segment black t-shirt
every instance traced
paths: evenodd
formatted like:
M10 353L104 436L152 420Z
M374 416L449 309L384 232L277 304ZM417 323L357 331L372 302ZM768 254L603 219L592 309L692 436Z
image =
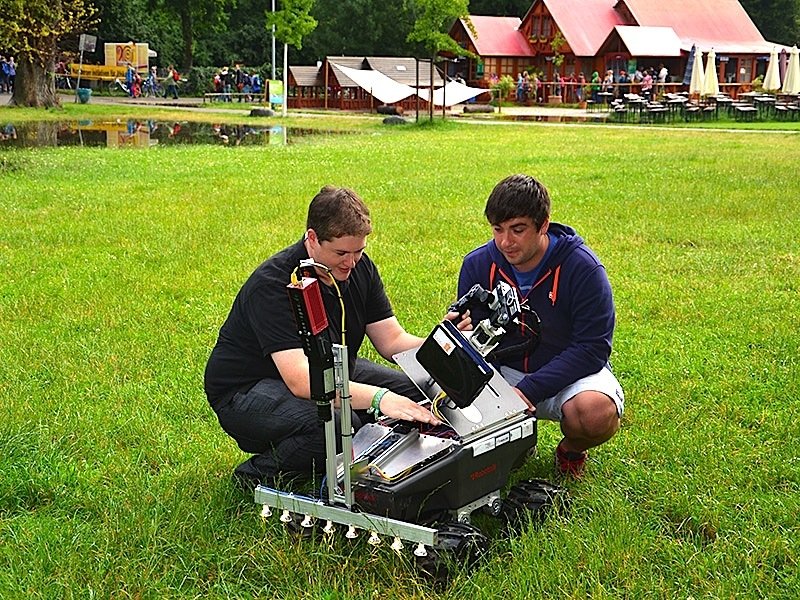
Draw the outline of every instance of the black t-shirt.
M211 354L205 370L205 390L210 403L214 405L238 391L246 391L263 378L281 378L271 355L275 352L302 347L287 290L291 275L301 260L309 257L302 240L271 257L257 268L238 293L227 318L220 330L216 345ZM358 351L364 339L366 325L394 316L377 268L365 253L345 282L338 282L344 301L346 321L346 341L349 352L349 365L352 373ZM332 343L341 343L341 307L333 286L320 285L329 323L328 330Z

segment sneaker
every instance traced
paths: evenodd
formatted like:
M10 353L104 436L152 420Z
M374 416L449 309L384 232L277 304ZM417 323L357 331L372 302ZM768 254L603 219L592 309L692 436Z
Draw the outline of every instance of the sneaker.
M577 478L581 477L583 473L588 455L587 451L578 452L568 451L563 449L560 442L555 451L555 468L557 473L563 476L571 476Z

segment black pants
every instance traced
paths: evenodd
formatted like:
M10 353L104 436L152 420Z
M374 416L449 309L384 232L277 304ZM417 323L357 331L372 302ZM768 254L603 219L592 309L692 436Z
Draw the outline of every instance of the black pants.
M247 392L235 394L231 401L215 408L221 426L237 443L242 450L255 455L236 468L235 474L265 480L284 474L323 474L325 470L325 448L324 425L319 419L315 403L294 396L281 379L263 379ZM354 372L349 375L352 381L384 387L418 401L424 398L403 372L362 359L357 359ZM352 411L353 426L355 430L371 418L365 411ZM337 432L340 431L338 409L336 416Z

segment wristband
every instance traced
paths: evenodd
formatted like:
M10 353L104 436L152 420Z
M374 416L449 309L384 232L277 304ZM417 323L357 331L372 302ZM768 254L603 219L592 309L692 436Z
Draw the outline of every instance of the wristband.
M380 405L381 401L383 397L389 390L386 388L379 388L375 393L372 398L371 404L367 411L370 414L374 414L376 419L381 416Z

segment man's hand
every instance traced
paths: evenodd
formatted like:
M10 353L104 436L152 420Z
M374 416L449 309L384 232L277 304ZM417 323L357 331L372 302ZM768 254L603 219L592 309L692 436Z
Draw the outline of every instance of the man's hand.
M467 330L472 330L472 322L470 313L469 309L461 315L457 312L449 312L445 315L445 319L455 322L457 329L462 331Z
M388 391L383 396L380 401L380 411L383 415L400 420L413 421L428 423L434 426L441 424L441 421L434 416L429 410L421 406L407 397Z

